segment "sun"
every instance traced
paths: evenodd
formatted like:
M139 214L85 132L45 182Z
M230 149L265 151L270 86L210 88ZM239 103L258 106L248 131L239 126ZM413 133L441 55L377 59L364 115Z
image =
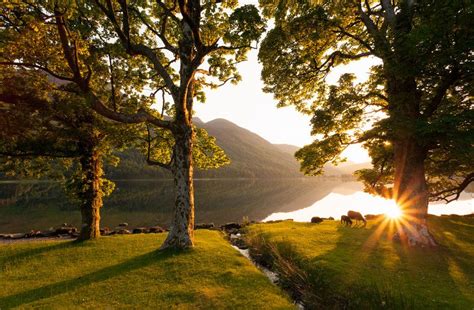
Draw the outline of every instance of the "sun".
M399 206L395 204L394 204L390 206L389 206L386 211L385 214L388 218L393 219L398 219L402 216L402 212Z

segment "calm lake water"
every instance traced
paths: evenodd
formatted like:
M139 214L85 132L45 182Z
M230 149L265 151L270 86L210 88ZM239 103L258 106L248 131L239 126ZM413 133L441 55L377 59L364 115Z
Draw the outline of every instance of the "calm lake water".
M243 217L258 221L292 218L297 221L309 221L312 216L339 217L350 209L373 214L383 213L393 207L393 203L384 199L372 196L362 192L362 184L355 182L344 182L340 180L304 179L258 180L254 179L230 180L195 180L196 222L212 222L217 225L233 221L242 221ZM47 229L65 222L80 226L80 214L76 206L64 193L58 183L7 183L0 183L0 233ZM167 226L171 217L174 198L172 180L131 180L129 181L116 181L116 191L104 201L104 207L101 211L102 219L102 226L114 227L123 222L127 222L132 227L158 225ZM441 204L431 204L429 212L433 214L468 214L474 212L474 194L464 193L460 200L447 205Z

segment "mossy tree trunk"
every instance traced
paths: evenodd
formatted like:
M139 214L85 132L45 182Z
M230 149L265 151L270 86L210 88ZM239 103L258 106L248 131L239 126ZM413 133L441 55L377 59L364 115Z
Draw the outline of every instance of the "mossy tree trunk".
M161 248L168 248L185 249L194 246L194 197L193 174L193 153L194 131L192 121L192 117L195 81L194 76L195 70L202 61L202 57L197 57L194 45L194 36L192 28L188 21L183 20L181 27L182 27L183 36L179 42L179 52L181 61L180 66L180 82L178 95L174 97L176 110L175 123L172 130L175 142L173 149L173 156L170 168L173 174L175 189L175 200L174 213L169 233ZM182 9L184 13L195 18L199 24L199 17L194 16L197 8L194 7L195 2L188 2Z
M194 198L192 153L194 134L192 126L182 125L174 134L175 141L174 150L174 156L171 168L174 177L175 195L175 204L173 217L169 233L161 248L177 248L182 249L194 246Z
M102 198L103 196L101 185L102 185L102 175L103 175L101 154L96 150L89 150L80 158L80 162L82 173L82 186L80 194L82 223L80 233L78 240L84 240L95 239L100 236L100 209L103 204Z

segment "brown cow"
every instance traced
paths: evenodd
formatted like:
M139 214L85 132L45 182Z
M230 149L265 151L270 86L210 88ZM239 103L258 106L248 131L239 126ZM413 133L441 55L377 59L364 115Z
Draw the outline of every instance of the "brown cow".
M364 222L364 227L366 226L367 222L363 215L361 213L354 211L350 211L352 210L348 211L347 216L351 219L352 219L356 220L356 224L357 224L361 221Z
M347 226L351 226L353 222L351 221L353 220L349 219L351 218L345 215L342 215L341 218L341 224L344 223L346 227Z

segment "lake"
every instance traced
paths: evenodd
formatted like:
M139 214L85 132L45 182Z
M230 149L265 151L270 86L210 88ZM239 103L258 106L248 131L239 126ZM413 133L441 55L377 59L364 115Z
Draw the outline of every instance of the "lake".
M338 218L350 209L359 211L365 214L376 214L383 213L393 207L393 202L362 192L362 185L358 182L327 179L300 178L302 179L291 179L264 180L260 179L195 180L196 223L212 222L217 225L234 221L240 222L245 217L254 221L272 220L292 218L297 221L308 221L314 216ZM80 226L80 213L74 203L66 196L58 183L50 182L1 182L0 187L0 233L25 232L32 229L41 230L67 223ZM171 218L174 197L172 180L130 180L116 182L116 189L112 195L104 200L104 207L101 211L102 226L114 227L123 222L127 222L131 227L160 225L166 227ZM463 193L460 200L449 204L430 204L430 214L468 214L474 212L474 195L470 193Z

